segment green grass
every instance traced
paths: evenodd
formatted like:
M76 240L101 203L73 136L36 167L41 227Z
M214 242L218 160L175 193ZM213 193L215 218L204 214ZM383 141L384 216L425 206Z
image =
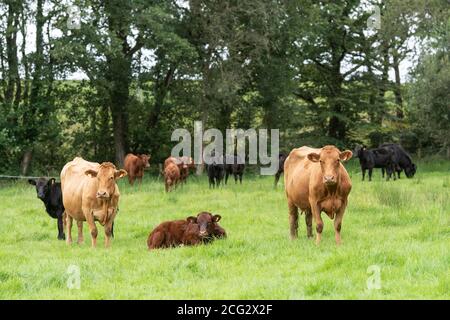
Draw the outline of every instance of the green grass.
M111 250L103 247L103 227L99 227L100 241L97 249L91 249L88 228L85 224L85 244L68 247L64 242L56 240L56 221L48 217L41 202L36 197L34 188L24 182L2 185L0 191L0 299L302 299L377 299L450 298L450 162L419 164L419 171L414 179L387 182L381 180L379 169L375 172L373 182L362 182L357 165L353 161L349 166L353 187L342 228L343 245L336 248L332 221L323 213L325 225L322 242L318 248L312 240L307 240L303 216L300 221L299 240L289 241L287 208L282 183L277 190L272 189L273 177L245 176L243 186L231 184L219 190L209 190L206 178L191 178L186 186L170 194L164 194L162 181L147 176L141 188L130 188L124 180L120 182L121 193L120 210L115 226L115 237ZM205 246L187 247L147 252L146 239L152 228L162 221L187 217L203 210L222 214L221 225L227 230L229 238ZM381 290L368 290L366 282L371 275L367 270L373 264L381 269ZM80 267L81 288L69 290L67 269L71 264Z

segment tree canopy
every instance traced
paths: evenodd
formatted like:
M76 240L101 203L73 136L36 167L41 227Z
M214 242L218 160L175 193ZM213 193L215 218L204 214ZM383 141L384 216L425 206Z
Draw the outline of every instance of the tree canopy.
M19 173L57 171L77 154L94 161L112 161L121 166L126 152L151 153L153 162L162 162L169 154L173 144L169 138L175 128L193 129L194 120L202 120L205 127L213 127L223 131L228 128L280 128L280 144L284 152L301 145L319 146L324 144L351 147L360 142L373 147L383 142L400 142L411 152L429 151L450 156L450 69L449 54L450 32L450 7L447 0L389 0L385 1L365 0L328 1L296 0L209 1L197 0L72 0L63 2L54 0L3 0L0 6L0 172ZM408 62L412 65L408 71L401 67Z

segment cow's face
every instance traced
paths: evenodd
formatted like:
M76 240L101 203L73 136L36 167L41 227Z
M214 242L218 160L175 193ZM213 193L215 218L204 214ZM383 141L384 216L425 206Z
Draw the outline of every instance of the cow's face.
M307 156L310 161L314 162L319 163L321 168L323 179L323 183L329 186L335 185L338 181L340 169L340 165L341 161L345 161L349 160L352 156L352 151L348 150L341 152L336 147L332 146L324 146L319 154L315 153L311 153Z
M139 157L142 161L143 163L145 168L149 168L150 166L149 159L150 161L151 156L145 154L141 154L140 156L139 154Z
M213 215L210 213L206 212L202 212L197 215L197 217L188 217L187 220L188 221L192 223L197 223L199 226L199 233L200 237L205 238L211 236L214 232L215 227L215 223L219 221L222 217L219 215Z
M414 163L410 163L412 164L408 166L405 168L405 173L408 178L412 178L415 174L417 169L416 165Z
M96 198L101 198L108 199L115 192L116 180L117 180L127 175L126 171L122 169L118 171L113 164L108 162L105 162L100 165L98 170L93 170L91 169L84 172L89 177L97 179L98 183L98 188L96 194Z
M360 146L356 146L356 147L353 153L356 157L361 158L363 157L363 154L367 149L368 148L364 145Z
M29 179L28 182L36 187L37 197L42 200L44 200L48 194L50 189L51 185L55 183L55 179L53 178L52 178L48 180L44 178L41 178L37 179Z

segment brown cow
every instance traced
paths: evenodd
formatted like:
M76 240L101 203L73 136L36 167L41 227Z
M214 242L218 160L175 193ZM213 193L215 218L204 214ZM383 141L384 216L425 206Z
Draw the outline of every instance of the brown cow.
M128 174L128 179L130 184L133 185L136 178L138 179L140 184L142 183L142 179L144 174L144 169L150 167L149 161L151 156L145 154L141 154L135 155L131 153L126 155L124 162L124 168Z
M174 157L170 156L172 157L167 158L164 163L164 168L166 168L169 163L173 163L177 165L180 171L180 182L186 182L189 175L189 170L196 167L195 166L193 159L190 157L185 156L181 157Z
M167 164L167 165L164 169L165 189L166 192L169 192L173 190L176 186L180 180L180 169L175 163L171 162Z
M190 157L184 156L180 158L180 159L183 165L182 164L182 169L180 170L181 176L181 181L185 183L186 182L189 175L190 168L191 169L195 169L195 164L192 158Z
M325 212L331 219L334 219L335 237L337 245L341 243L340 231L344 213L348 202L348 195L351 190L351 180L341 161L348 161L352 156L352 152L348 150L341 152L334 146L326 146L320 149L315 149L308 147L303 147L292 150L285 162L284 169L285 190L286 192L289 210L290 234L292 239L297 238L298 220L298 209L305 213L305 219L307 227L307 233L308 237L312 237L312 218L314 218L317 232L316 239L316 244L320 243L323 226L323 222L321 218L321 211Z
M104 226L105 232L105 246L110 247L112 231L112 225L117 212L117 208L120 195L116 181L128 174L124 169L118 170L112 163L106 162L101 164L97 163L89 162L77 156L75 159L64 166L61 172L61 185L63 197L63 202L67 219L67 244L72 243L71 232L72 220L81 221L87 221L92 238L92 246L95 247L98 233L96 226L95 221L99 221Z
M183 220L168 221L160 224L151 232L147 240L147 245L149 250L160 248L167 248L182 245L196 245L200 244L205 240L209 238L213 235L214 227L214 222L221 220L219 215L212 216L212 214L205 212L201 212L195 217L191 216Z

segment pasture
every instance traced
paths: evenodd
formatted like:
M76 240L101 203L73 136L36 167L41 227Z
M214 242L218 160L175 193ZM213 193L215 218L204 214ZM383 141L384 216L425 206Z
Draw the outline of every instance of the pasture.
M90 233L84 223L85 244L79 245L75 243L70 247L57 239L56 220L49 218L33 187L24 181L0 184L0 299L403 299L450 298L450 161L419 162L415 178L387 182L382 180L380 170L375 170L373 182L363 182L355 159L347 167L352 178L353 188L349 198L349 206L343 219L342 236L343 243L339 248L335 245L332 221L323 213L324 229L322 243L317 247L312 240L307 239L303 215L299 220L299 240L289 241L288 213L282 182L274 191L273 176L244 175L243 185L235 185L233 179L227 186L217 190L209 190L207 177L190 177L186 185L169 194L165 194L162 180L147 174L141 187L130 187L125 178L118 183L121 190L120 211L115 221L115 238L110 249L103 248L104 230L99 226L99 243L96 249L90 249ZM196 247L187 247L147 252L146 241L149 232L161 221L184 218L204 210L223 215L220 224L228 231L228 239L216 241L209 245ZM67 288L68 269L72 264L80 268L80 289ZM367 289L367 280L372 276L373 265L380 270L380 289ZM72 231L76 242L76 226Z

